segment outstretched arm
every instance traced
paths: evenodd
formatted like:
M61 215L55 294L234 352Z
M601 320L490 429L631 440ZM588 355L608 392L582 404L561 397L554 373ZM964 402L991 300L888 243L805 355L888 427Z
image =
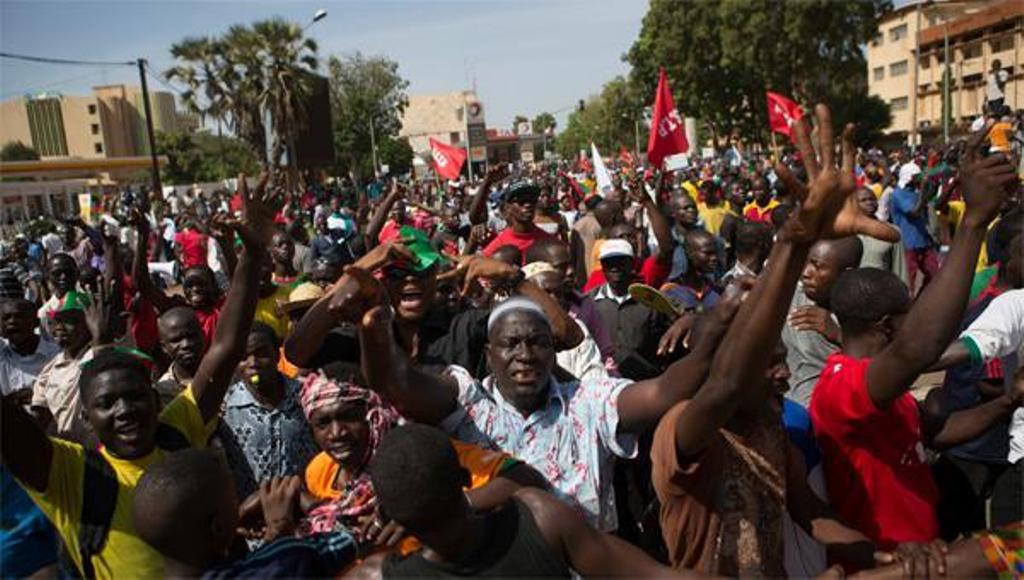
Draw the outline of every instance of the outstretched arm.
M243 217L241 222L231 222L243 241L243 250L219 319L212 344L202 360L193 380L191 387L204 421L208 422L217 416L236 367L243 356L248 333L252 323L258 298L260 263L266 256L266 248L272 233L275 193L266 191L267 175L263 175L255 191L250 193L243 176L239 178L243 205Z
M962 313L967 303L975 263L989 223L994 219L1007 195L1009 185L1017 180L1015 169L1001 153L981 158L979 152L984 133L972 134L961 170L964 196L967 202L966 212L942 267L932 282L922 291L892 342L871 360L867 373L868 393L876 406L886 407L910 388L917 376L931 365L951 342L959 326Z
M507 168L505 164L497 164L489 169L483 181L474 194L468 210L470 225L486 224L487 219L486 202L488 198L491 186L503 179L507 172Z
M2 419L2 438L0 438L0 457L4 466L20 481L40 493L45 492L48 486L53 450L51 442L37 422L23 410L14 398L8 396L0 398L0 419Z
M671 263L674 251L674 244L669 223L655 201L647 194L642 178L637 178L630 188L630 194L634 201L640 204L646 212L650 220L652 229L658 245L657 262L663 265Z
M361 359L363 372L369 386L386 398L408 419L436 426L456 409L458 386L453 379L427 372L415 366L393 336L393 313L389 305L373 307L362 316L359 332L361 344Z
M522 489L515 496L530 510L544 539L554 552L563 555L568 565L584 577L704 577L701 573L682 570L673 570L660 564L635 546L613 535L600 532L588 524L577 511L545 492L534 489Z
M143 299L148 300L159 313L163 312L175 306L176 302L154 286L151 277L148 267L148 243L150 232L150 226L147 217L137 208L133 208L130 215L130 219L137 232L136 246L133 258L132 274L135 287Z
M378 206L374 214L371 218L367 226L366 235L366 244L368 248L372 248L378 245L378 239L380 234L394 204L402 197L403 193L400 185L395 181L390 192Z

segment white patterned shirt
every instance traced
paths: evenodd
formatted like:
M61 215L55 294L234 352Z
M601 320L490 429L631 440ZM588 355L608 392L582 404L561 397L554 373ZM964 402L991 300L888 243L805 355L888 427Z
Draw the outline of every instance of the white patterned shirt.
M612 484L615 457L634 458L638 452L636 435L619 432L618 398L621 392L634 383L626 379L612 378L562 383L551 377L547 404L526 418L499 393L492 375L478 382L463 368L451 365L445 372L456 379L459 386L458 409L442 421L441 427L455 438L487 448L502 450L525 462L545 476L559 496L576 504L591 524L605 532L617 529L617 518Z

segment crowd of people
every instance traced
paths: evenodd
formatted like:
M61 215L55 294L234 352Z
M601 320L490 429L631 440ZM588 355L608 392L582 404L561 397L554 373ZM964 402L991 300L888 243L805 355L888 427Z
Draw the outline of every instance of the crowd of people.
M78 217L4 237L0 268L0 390L2 394L0 573L5 576L163 577L718 576L1019 577L1024 574L1024 369L1024 248L1019 151L1002 145L998 118L950 145L888 151L855 148L852 127L834 132L827 107L818 105L813 117L793 125L794 145L783 155L703 158L672 172L625 160L611 161L613 184L600 187L587 160L492 166L478 181L338 180L294 192L267 178L240 177L235 192L162 196L158 191L109 199L91 224Z

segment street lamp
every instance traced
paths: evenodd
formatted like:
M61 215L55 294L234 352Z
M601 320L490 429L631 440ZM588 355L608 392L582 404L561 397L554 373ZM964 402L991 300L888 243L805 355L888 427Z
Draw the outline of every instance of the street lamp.
M325 19L328 13L326 9L320 9L315 12L313 17L311 21L303 28L303 32L318 21Z

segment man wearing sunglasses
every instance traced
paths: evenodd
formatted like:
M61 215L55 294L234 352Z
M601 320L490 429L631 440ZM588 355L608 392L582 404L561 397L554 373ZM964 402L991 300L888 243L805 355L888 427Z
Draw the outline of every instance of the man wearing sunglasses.
M491 257L497 249L507 245L515 245L524 256L527 249L540 239L553 239L554 237L536 225L533 221L540 192L539 186L529 181L520 181L512 184L501 193L500 200L502 213L508 224L483 250L485 256Z

